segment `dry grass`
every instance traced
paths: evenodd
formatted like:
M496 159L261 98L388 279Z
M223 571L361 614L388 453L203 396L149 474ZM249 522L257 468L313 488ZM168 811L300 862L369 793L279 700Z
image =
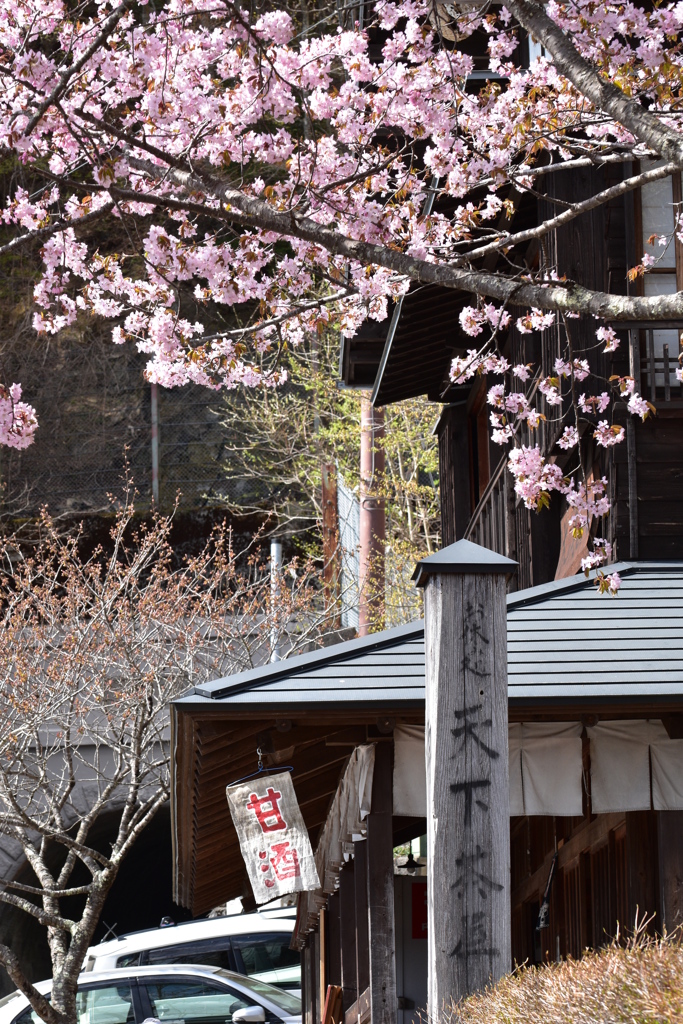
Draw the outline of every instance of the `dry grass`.
M681 1024L683 1020L683 947L680 933L663 939L651 939L640 931L624 948L615 944L601 952L587 953L582 959L518 969L485 993L464 1000L445 1015L444 1024L623 1024Z

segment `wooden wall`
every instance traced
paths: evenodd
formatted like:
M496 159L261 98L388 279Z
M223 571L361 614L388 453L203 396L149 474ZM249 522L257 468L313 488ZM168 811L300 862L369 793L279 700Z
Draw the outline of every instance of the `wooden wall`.
M439 442L439 468L441 511L442 545L446 546L462 538L471 514L469 450L468 421L466 403L462 403L445 407L440 418L437 428Z
M671 930L683 922L683 812L647 812L590 816L578 819L518 818L511 821L512 901L513 961L536 963L568 956L578 957L586 947L597 948L631 931L637 919L652 918L649 931ZM536 932L538 911L557 843L558 865L551 891L549 927Z

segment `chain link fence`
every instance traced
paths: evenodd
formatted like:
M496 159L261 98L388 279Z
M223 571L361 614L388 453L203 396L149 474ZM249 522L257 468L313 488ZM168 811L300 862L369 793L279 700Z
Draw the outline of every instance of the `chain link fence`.
M40 423L33 445L22 451L0 448L0 499L3 515L12 519L33 518L45 504L54 515L96 513L111 507L108 496L122 493L127 468L137 489L141 507L149 507L153 489L152 389L143 376L146 358L131 345L113 346L108 330L66 331L54 338L36 335L28 325L2 344L1 379L22 382L25 399L36 407ZM226 428L220 422L225 395L193 384L172 390L158 388L158 452L159 506L164 512L171 509L179 492L181 510L190 511L221 503L221 495L238 499L241 481L225 479Z

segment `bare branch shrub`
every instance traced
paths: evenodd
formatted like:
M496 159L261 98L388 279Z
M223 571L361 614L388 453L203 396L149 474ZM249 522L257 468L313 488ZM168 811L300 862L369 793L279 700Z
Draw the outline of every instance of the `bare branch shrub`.
M269 661L274 645L282 657L321 641L323 619L314 569L295 561L283 567L273 587L267 563L260 561L256 544L246 557L234 553L229 530L217 529L200 553L178 564L170 545L171 516L154 515L142 522L134 518L134 494L129 489L113 521L110 545L81 560L78 535L64 535L46 511L40 518L41 542L27 555L11 540L0 546L0 684L2 691L0 742L0 832L23 853L35 876L35 884L0 878L0 901L18 908L46 925L54 978L51 1004L29 983L15 952L0 945L0 961L47 1024L64 1024L75 1019L76 981L108 893L127 852L169 794L168 745L168 702L192 685ZM99 816L113 811L119 816L116 838L105 855L92 845L89 836ZM64 916L63 899L79 895L84 907L78 920ZM88 884L73 884L72 875L83 864L88 871Z

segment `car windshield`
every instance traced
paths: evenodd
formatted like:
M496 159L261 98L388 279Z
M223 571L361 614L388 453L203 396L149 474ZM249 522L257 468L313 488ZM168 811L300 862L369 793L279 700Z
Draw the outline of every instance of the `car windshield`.
M285 1016L301 1015L301 999L280 989L253 978L239 975L239 983L246 989L253 992L255 996L260 996L280 1008ZM237 979L233 973L220 969L215 974L233 982Z

